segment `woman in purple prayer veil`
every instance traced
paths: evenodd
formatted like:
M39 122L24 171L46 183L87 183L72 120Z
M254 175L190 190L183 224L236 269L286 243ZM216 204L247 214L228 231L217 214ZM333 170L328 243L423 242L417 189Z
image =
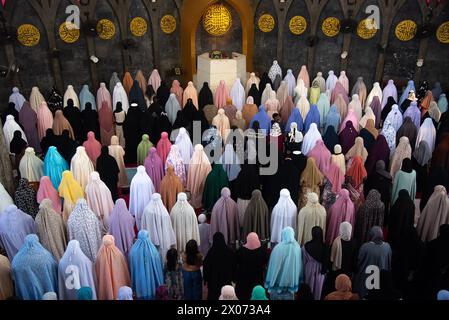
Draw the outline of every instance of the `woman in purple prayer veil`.
M127 209L125 201L122 199L118 199L116 202L109 219L109 234L114 237L116 247L127 257L130 250L134 242L135 236L134 226L135 222L134 218Z
M352 121L347 121L345 128L339 133L340 144L342 147L342 151L345 155L349 150L353 146L358 135L357 131L354 127Z
M376 163L380 160L384 161L386 167L389 168L390 149L386 139L382 134L379 134L377 139L370 151L367 159L365 163L365 168L369 176L376 168Z
M382 105L381 103L382 108L385 106L389 97L394 97L392 98L396 101L398 101L398 98L397 89L394 83L394 80L389 80L388 83L383 90L382 99Z
M419 130L421 123L421 113L418 107L418 105L416 101L413 101L403 114L403 118L410 117L412 121L415 125L417 129L418 130Z
M379 128L382 118L382 111L383 113L382 107L379 98L380 97L374 96L370 106L375 116L375 128Z
M29 146L33 147L36 153L40 153L41 149L40 142L37 129L37 113L33 110L28 102L24 102L22 107L19 113L19 119L17 119L23 127L25 132Z
M160 184L165 174L163 162L157 153L157 149L153 147L152 147L149 152L148 156L145 160L144 165L147 173L150 177L154 185L156 192L159 193L160 191Z

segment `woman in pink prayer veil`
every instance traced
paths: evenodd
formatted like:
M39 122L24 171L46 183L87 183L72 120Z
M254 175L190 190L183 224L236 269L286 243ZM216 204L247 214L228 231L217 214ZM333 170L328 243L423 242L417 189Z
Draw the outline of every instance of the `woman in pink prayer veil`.
M301 79L302 79L306 88L310 88L310 79L307 68L305 65L303 65L300 70L298 77L298 83L300 78Z
M237 205L235 201L231 198L231 192L229 188L226 187L221 190L221 197L217 201L212 209L211 220L210 225L211 223L211 236L218 232L222 233L227 244L233 246L236 242L239 238L239 229L240 229L238 217Z
M37 116L38 124L37 122L39 140L40 139L41 140L45 137L47 129L52 128L53 124L53 116L46 102L42 100L40 107L37 112Z
M100 111L103 106L105 102L111 111L112 109L112 100L111 95L107 88L105 83L101 83L100 86L100 87L97 92L97 107L101 109L97 110Z
M96 140L94 132L90 131L87 136L87 140L83 143L83 147L85 148L87 154L94 165L95 167L96 165L96 161L98 157L99 157L101 153L101 149L102 145Z
M355 109L350 108L346 116L340 126L340 133L345 129L346 125L347 122L351 121L353 125L353 126L358 132L358 126L359 128L357 116L354 110Z
M329 210L327 218L326 237L326 243L331 246L333 242L339 235L340 224L345 221L350 223L353 227L355 220L355 207L352 201L351 202L349 191L346 189L341 189L339 193L336 201Z
M229 99L229 91L224 80L221 80L218 87L217 88L215 94L215 98L214 102L216 107L219 108L226 106L227 102L228 97Z
M188 99L192 99L192 102L197 109L198 109L198 94L196 89L192 81L190 81L184 91L183 96L183 100L181 106L181 108L185 108L184 107L187 103Z
M151 85L156 93L161 84L161 78L157 69L154 69L151 74L148 81L148 85Z
M135 218L131 214L127 208L126 203L124 199L118 199L115 203L115 205L112 211L109 221L109 232L114 238L115 244L120 251L127 257L130 250L134 242L135 236L134 226L135 224Z
M47 176L43 176L42 178L41 176L39 188L37 192L37 201L39 204L45 199L49 199L51 200L53 209L58 213L62 212L61 200L57 191L53 186L51 181L49 177Z
M168 133L166 132L162 132L161 134L161 138L158 143L157 146L157 152L163 163L164 165L166 161L166 159L170 151L172 145L168 137Z
M173 80L170 92L171 93L175 94L180 106L183 107L183 93L184 91L182 87L181 86L179 81L175 79L176 80Z
M105 103L107 102L103 102L103 104L101 108L98 113L100 127L101 141L103 145L109 145L112 136L115 135L114 125L113 120L114 117L112 109Z
M326 147L323 141L324 140L318 140L315 145L313 149L308 153L307 157L311 157L315 159L315 162L320 171L323 173L327 172L331 163L331 153Z
M156 148L152 147L150 150L148 155L145 160L144 165L147 173L150 177L153 183L157 193L161 192L160 191L160 184L165 174L164 166L162 161L160 157L157 152Z

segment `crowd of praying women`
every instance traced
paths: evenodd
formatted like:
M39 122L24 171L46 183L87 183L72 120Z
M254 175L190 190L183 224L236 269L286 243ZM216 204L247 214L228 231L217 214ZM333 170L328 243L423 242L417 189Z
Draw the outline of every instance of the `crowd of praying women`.
M198 93L192 81L184 89L176 79L169 88L155 68L147 81L140 70L133 78L127 71L121 81L115 72L108 85L102 82L95 96L86 84L78 94L70 84L63 96L54 87L46 97L34 86L28 100L14 87L2 117L3 128L0 132L0 152L9 153L16 184L11 194L0 184L0 299L45 300L352 300L449 299L449 175L449 116L447 99L439 82L431 86L424 80L418 86L411 80L402 88L393 82L366 84L360 76L351 88L345 70L338 76L331 70L325 80L321 71L312 79L304 65L296 77L291 69L284 72L275 60L273 66L259 77L252 72L246 82L220 83L216 89L204 83ZM271 161L278 162L277 171L269 176L260 172L269 165L259 160L261 151L269 150ZM201 143L194 143L195 123L201 130ZM370 277L378 277L373 286L368 285ZM211 146L219 155L206 152Z

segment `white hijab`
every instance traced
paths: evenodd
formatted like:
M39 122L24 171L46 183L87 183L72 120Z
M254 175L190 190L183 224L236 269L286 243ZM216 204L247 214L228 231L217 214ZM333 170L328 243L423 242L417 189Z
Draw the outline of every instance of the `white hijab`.
M29 99L30 105L35 112L37 113L39 108L40 108L42 102L46 100L45 99L41 93L38 87L33 87Z
M435 148L436 132L433 122L431 118L426 118L420 128L418 132L418 135L416 141L415 148L418 148L419 145L422 140L426 141L430 149L432 154Z
M233 105L239 110L242 110L242 108L245 103L245 90L242 84L241 83L240 78L237 78L234 83L232 87L230 93L230 97L231 95Z
M322 137L315 123L312 123L308 131L304 136L302 147L302 153L307 156L308 153L314 148L317 141L322 140Z
M28 142L25 133L17 123L13 115L8 115L5 122L3 126L4 139L6 146L7 149L10 153L10 143L12 140L14 136L14 132L16 131L20 131L22 135L22 139Z
M90 174L94 171L94 167L83 146L78 146L75 155L71 158L70 170L73 174L74 178L80 185L84 191L90 178Z
M277 60L275 60L274 59L273 64L270 69L269 72L268 77L269 75L270 80L274 83L276 76L279 75L282 79L282 70L280 66L279 65Z
M117 102L121 102L122 104L122 108L126 114L129 108L129 102L127 94L121 82L118 82L115 86L113 90L113 109L115 112L116 108Z
M290 97L293 97L295 93L296 83L296 79L291 68L287 70L287 75L285 76L284 81L286 81L288 88L288 92Z
M260 80L253 71L250 75L249 79L247 80L246 87L246 93L248 93L251 88L252 84L256 84L257 89L259 89L259 86Z
M374 96L377 96L379 99L379 101L382 101L383 95L382 89L381 88L379 82L375 82L371 91L368 95L366 101L365 105L368 106L370 106Z
M179 152L182 158L187 172L188 166L188 165L193 154L193 146L189 136L189 134L185 128L180 128L178 132L178 134L175 141L175 145L178 146Z
M44 165L42 160L36 156L35 151L32 147L26 148L25 153L20 162L19 166L19 170L22 178L26 178L30 182L39 182L43 174L43 165Z
M261 100L261 104L264 105L265 103L269 98L271 94L271 92L275 92L274 91L269 83L268 83L263 91Z
M331 93L335 87L336 84L338 80L337 76L335 75L333 70L330 70L328 74L328 76L326 80L326 90L329 90Z
M9 98L9 102L11 103L11 102L15 104L15 108L19 113L21 109L23 105L23 104L26 100L24 96L20 93L19 88L15 87L12 89L12 93Z
M66 107L67 105L67 101L70 99L72 99L75 107L80 108L80 104L78 96L75 91L72 85L68 85L63 98L63 106Z
M141 227L141 218L144 210L150 201L153 193L155 192L155 188L151 179L148 175L144 166L138 166L136 174L131 181L130 190L129 210L131 214L135 217L137 227L140 231Z
M396 104L394 105L393 105L391 110L388 114L385 120L385 121L389 121L394 128L397 133L398 129L402 126L403 121L403 117L401 112L397 104Z
M295 102L299 102L297 101L301 99L299 98L305 97L307 100L308 91L307 87L305 85L303 80L301 79L299 79L299 80L296 87L295 88Z
M170 214L171 219L176 238L176 244L178 251L183 252L185 248L187 242L192 239L197 241L198 245L200 245L200 239L197 218L194 210L187 200L187 195L184 193L179 193L177 197L177 202L173 207Z
M181 107L177 98L176 94L172 93L171 93L167 102L165 106L165 111L170 122L173 125L176 120L177 116L177 112L181 110Z
M276 205L273 209L271 217L271 243L277 243L281 242L281 234L283 229L287 227L291 227L296 233L297 222L296 220L298 212L297 207L291 198L290 193L287 189L282 189L280 192L280 196L278 201Z
M141 229L147 230L149 232L150 238L153 244L158 247L161 251L165 252L173 246L176 246L176 239L169 213L163 204L160 194L154 193L151 198L151 200L145 208L141 220Z
M2 184L0 182L0 216L4 210L9 206L14 204L13 200Z
M301 116L304 122L308 113L310 110L310 104L306 96L301 96L296 106L300 111Z

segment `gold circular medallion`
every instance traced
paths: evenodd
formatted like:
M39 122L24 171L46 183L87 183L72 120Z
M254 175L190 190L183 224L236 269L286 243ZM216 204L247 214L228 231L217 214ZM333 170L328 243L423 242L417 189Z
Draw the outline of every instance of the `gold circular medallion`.
M306 19L302 16L295 16L290 19L289 26L290 31L295 35L300 35L306 31L307 27L307 23Z
M323 21L322 26L322 33L328 37L333 37L338 35L340 31L340 21L338 18L334 17L328 17Z
M80 35L80 31L79 29L74 23L70 22L64 22L60 25L59 30L59 35L62 41L63 41L70 44L75 42L79 39Z
M357 33L360 38L365 39L370 39L374 37L376 35L378 27L376 21L373 19L364 19L359 22L359 23L357 27Z
M101 19L97 24L97 31L99 38L104 40L108 40L112 39L115 35L116 32L114 23L111 20L107 19Z
M258 26L261 31L266 33L270 32L274 29L275 25L275 20L273 16L269 14L264 14L259 18L258 22Z
M399 22L395 29L395 34L398 39L402 41L408 41L412 40L415 36L417 31L417 24L412 20L404 20L400 22Z
M38 44L40 40L40 33L38 29L38 28L31 24L23 24L18 27L17 32L17 38L18 40L22 45L30 47Z
M148 27L147 23L145 19L141 17L136 17L132 19L130 23L130 30L133 35L137 37L141 37L146 34Z
M439 26L436 32L437 39L442 43L444 44L448 44L449 42L449 21L446 21Z
M232 24L232 17L230 11L222 4L214 4L209 7L206 11L203 16L203 26L206 31L210 34L214 36L222 36L228 32Z
M161 19L160 21L160 25L161 29L164 33L169 34L173 33L176 29L177 25L176 19L174 16L170 15L164 15Z

